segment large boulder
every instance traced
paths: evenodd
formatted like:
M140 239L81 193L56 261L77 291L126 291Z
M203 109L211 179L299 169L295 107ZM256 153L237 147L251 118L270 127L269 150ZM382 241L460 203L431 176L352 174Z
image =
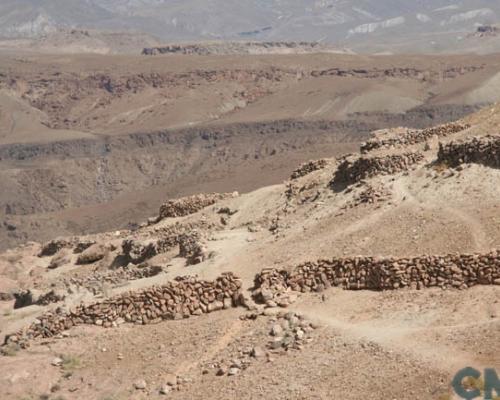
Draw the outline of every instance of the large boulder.
M77 264L80 265L91 264L100 260L104 258L109 251L107 247L101 244L94 244L85 250L78 256L77 260Z

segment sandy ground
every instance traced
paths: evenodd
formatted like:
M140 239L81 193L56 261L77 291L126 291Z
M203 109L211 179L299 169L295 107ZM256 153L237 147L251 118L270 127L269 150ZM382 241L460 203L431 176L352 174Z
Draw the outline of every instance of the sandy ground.
M335 288L319 293L301 294L296 302L288 308L315 324L305 343L299 350L266 350L267 355L255 358L248 355L248 348L267 348L274 319L271 311L254 319L241 319L249 313L242 307L178 321L169 321L147 326L122 325L114 330L82 325L69 331L66 337L34 341L27 350L15 350L0 358L0 396L6 399L37 398L126 399L164 398L159 389L175 375L178 383L166 396L181 399L258 399L361 399L452 399L450 380L459 369L469 365L479 369L500 367L497 345L500 338L500 286L478 286L466 290L410 289L383 292L345 291ZM335 191L328 185L338 164L330 159L327 167L297 180L267 187L217 203L189 216L165 220L135 231L112 232L90 236L100 242L119 246L124 237L154 237L175 224L201 221L214 227L208 230L207 250L212 256L202 263L188 267L176 250L151 258L150 263L165 266L165 271L154 277L111 285L95 297L85 290L69 293L64 305L96 301L103 297L164 283L180 275L196 275L203 279L212 279L229 270L241 277L244 289L251 288L256 273L267 267L291 268L301 262L336 256L355 255L407 256L429 254L486 252L500 247L500 170L472 164L453 170L433 165L437 150L437 142L414 146L425 152L425 161L406 173L374 177L345 191ZM41 245L31 244L0 254L1 292L19 287L45 290L58 286L65 277L90 275L110 268L111 255L90 266L76 266L73 254L56 270L47 270L51 257L36 257ZM12 309L12 302L1 302L0 328L2 336L24 326L54 305ZM494 109L489 109L469 118L473 128L444 140L489 133L499 115ZM390 195L385 201L344 207L369 185L385 188ZM234 376L217 376L219 368L243 360L245 366ZM222 223L218 211L222 206L237 212ZM56 356L65 360L62 366L51 365ZM146 385L142 390L134 387L143 379ZM290 186L298 189L288 195Z

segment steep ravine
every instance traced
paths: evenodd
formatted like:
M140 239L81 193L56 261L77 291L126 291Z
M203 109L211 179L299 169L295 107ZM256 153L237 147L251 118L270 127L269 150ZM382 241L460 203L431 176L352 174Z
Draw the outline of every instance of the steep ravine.
M0 179L3 189L0 194L0 248L6 248L26 240L41 240L59 234L78 234L126 227L155 213L159 204L167 197L206 191L248 191L262 186L282 182L299 163L314 158L338 156L355 151L372 130L385 127L406 125L419 128L453 120L473 111L473 107L447 106L434 109L417 109L405 114L358 114L345 121L313 121L287 120L172 130L128 135L37 144L20 144L0 146Z

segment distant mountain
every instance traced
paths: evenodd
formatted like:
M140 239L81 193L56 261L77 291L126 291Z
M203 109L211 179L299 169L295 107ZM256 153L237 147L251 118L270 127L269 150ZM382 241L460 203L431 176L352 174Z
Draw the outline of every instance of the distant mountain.
M35 37L49 33L61 28L81 28L120 31L139 31L154 35L165 41L221 40L295 40L332 42L362 50L368 49L386 51L393 47L401 49L434 50L453 48L469 34L484 24L496 24L500 19L500 0L284 0L51 0L0 0L0 35L4 37Z

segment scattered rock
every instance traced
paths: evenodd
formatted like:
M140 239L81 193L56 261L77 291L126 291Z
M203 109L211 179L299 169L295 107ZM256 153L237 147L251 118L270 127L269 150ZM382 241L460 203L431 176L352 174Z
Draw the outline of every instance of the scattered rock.
M172 387L167 384L163 384L159 390L160 394L165 395L169 394L172 390Z
M143 380L139 380L135 382L134 383L134 388L137 390L145 390L147 388L147 384L145 380L141 379Z
M62 366L63 362L64 362L62 358L57 357L55 358L51 361L51 365L57 367Z

